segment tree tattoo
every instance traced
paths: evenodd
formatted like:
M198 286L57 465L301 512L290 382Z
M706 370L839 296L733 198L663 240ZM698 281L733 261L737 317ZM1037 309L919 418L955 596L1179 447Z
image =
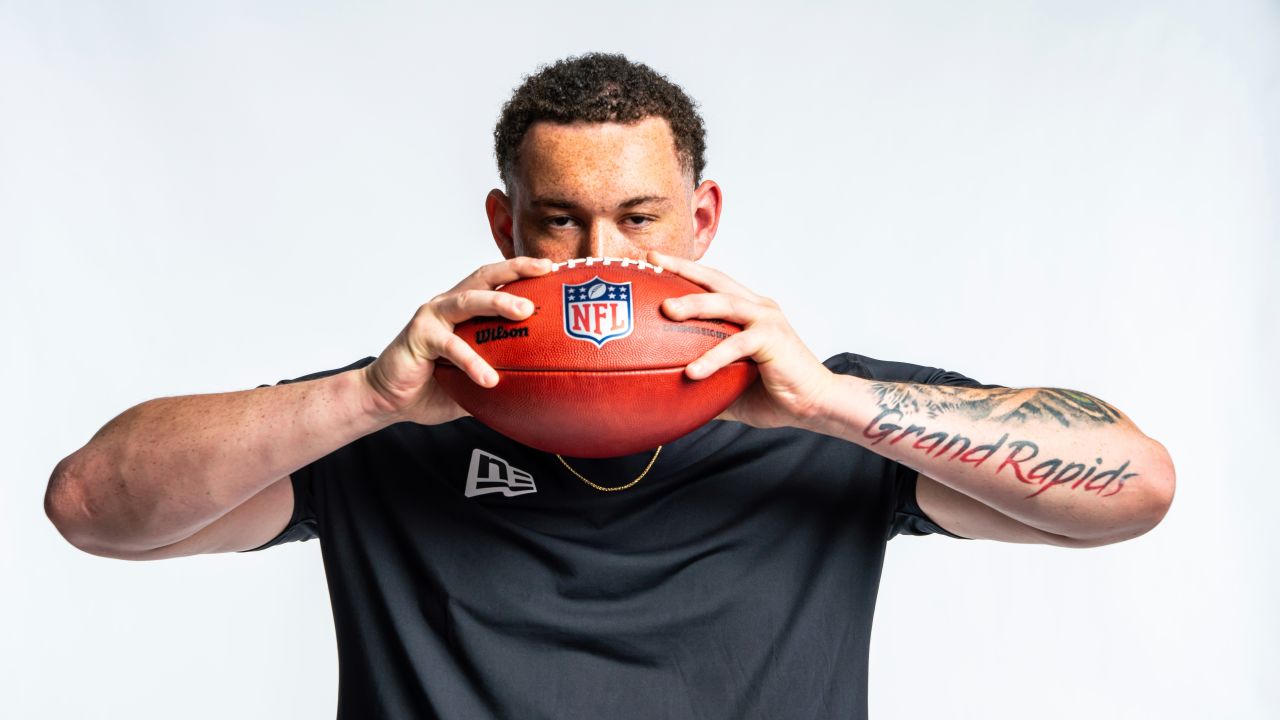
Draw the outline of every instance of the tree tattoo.
M973 420L990 420L1002 424L1021 425L1036 421L1058 423L1063 427L1114 424L1123 419L1122 413L1107 403L1083 392L1056 388L1036 388L1018 389L999 387L989 389L888 382L873 382L869 389L882 411L862 431L872 447L883 442L896 445L914 436L914 441L905 446L927 455L979 466L1002 450L1008 452L995 470L996 476L1006 470L1022 483L1040 486L1026 498L1033 498L1053 488L1067 486L1108 497L1121 491L1127 480L1137 476L1136 472L1127 472L1130 460L1112 469L1103 469L1104 459L1096 457L1093 463L1069 462L1062 458L1043 458L1033 466L1030 461L1041 456L1038 444L1026 438L1010 441L1008 432L992 443L981 444L963 435L918 424L905 424L908 417L944 418L949 414L958 414Z
M1121 413L1108 403L1082 392L1056 388L1030 388L1026 389L998 388L988 390L962 387L878 382L870 385L879 405L885 409L894 409L907 413L925 412L931 419L954 411L975 420L992 419L999 422L1023 422L1037 419L1054 420L1068 428L1072 422L1100 424L1115 423L1121 419Z

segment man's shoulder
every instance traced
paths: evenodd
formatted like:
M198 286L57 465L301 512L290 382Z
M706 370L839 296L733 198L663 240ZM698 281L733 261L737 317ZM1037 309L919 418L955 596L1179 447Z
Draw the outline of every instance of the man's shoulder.
M989 388L1002 387L998 385L986 385L965 374L952 370L936 366L924 365L901 361L884 360L855 353L845 352L833 356L824 361L824 365L833 372L872 380L888 382L908 382L935 385L948 385Z
M850 352L844 352L831 356L823 364L833 372L860 377L867 379L890 381L907 381L924 382L939 368L900 361L886 360Z
M342 367L318 371L294 378L288 378L279 380L276 385L293 383L319 379L355 369L361 368L368 365L377 359L372 356L367 356L354 362ZM269 387L269 384L262 384L257 388Z

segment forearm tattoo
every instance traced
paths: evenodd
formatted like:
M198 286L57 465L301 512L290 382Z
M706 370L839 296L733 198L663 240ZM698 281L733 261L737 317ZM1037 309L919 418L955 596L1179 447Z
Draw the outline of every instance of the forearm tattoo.
M1078 391L1054 388L1011 389L1007 388L983 389L903 383L875 383L871 386L882 408L892 408L912 413L926 412L931 418L948 413L959 413L975 420L991 418L999 422L1019 422L1036 419L1051 419L1068 428L1072 422L1101 424L1114 423L1122 417L1117 409L1097 398Z
M971 420L1018 426L1034 421L1056 423L1064 427L1100 426L1117 423L1123 418L1116 408L1086 393L1056 388L986 389L900 383L876 382L870 389L881 411L862 431L872 447L885 442L894 446L914 436L908 447L929 456L980 466L999 453L1004 453L994 475L1008 474L1025 484L1039 486L1025 498L1033 498L1053 488L1093 492L1104 498L1117 494L1138 472L1127 472L1131 461L1106 469L1100 456L1090 463L1040 457L1039 445L1028 439L1009 440L1009 432L993 442L983 444L962 434L939 430L934 425L906 424L908 416L938 419L945 424L945 415L959 415Z

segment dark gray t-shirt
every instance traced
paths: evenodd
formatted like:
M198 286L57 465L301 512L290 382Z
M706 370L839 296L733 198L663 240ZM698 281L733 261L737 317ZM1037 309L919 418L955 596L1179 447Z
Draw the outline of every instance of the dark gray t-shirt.
M351 443L292 473L295 507L287 529L256 551L288 541L318 538L331 597L339 656L338 718L789 718L866 718L869 635L887 540L898 534L949 533L930 521L915 502L915 471L850 442L796 429L762 429L716 420L667 445L644 480L623 492L600 492L571 475L552 454L528 448L466 418L441 425L396 424ZM954 372L845 353L825 362L835 372L882 380L987 387ZM653 454L599 460L568 459L575 470L601 486L621 485L637 476ZM364 366L372 357L342 368L281 382L308 380Z

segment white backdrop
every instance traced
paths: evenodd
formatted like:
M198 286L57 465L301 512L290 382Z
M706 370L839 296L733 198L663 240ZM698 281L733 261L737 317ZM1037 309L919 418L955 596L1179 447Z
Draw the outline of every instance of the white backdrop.
M844 350L957 370L985 382L1079 388L1114 403L1171 450L1179 477L1177 500L1161 527L1129 543L1082 551L907 536L890 543L873 638L870 706L873 718L1274 718L1278 654L1275 436L1280 215L1280 8L1273 2L918 2L747 6L740 3L509 4L460 10L393 2L0 2L0 370L10 399L0 421L0 717L269 718L333 716L338 662L318 543L296 543L259 553L136 563L93 557L64 543L40 508L49 471L114 415L150 397L247 388L377 355L422 302L496 255L481 208L496 180L490 136L500 105L525 73L572 52L618 50L667 74L700 101L709 129L709 174L726 188L727 212L707 262L776 300L820 357Z

